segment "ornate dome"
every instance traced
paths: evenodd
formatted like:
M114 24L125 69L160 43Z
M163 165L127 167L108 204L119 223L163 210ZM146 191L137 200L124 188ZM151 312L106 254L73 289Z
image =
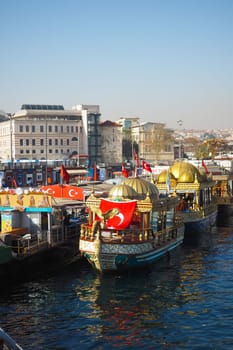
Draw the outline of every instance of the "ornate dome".
M186 171L181 172L181 173L178 178L177 180L178 184L179 182L192 183L195 181L195 173L197 173L192 170L194 169L186 169Z
M200 173L199 169L192 164L184 161L176 161L170 168L170 173L173 174L173 175L177 182L193 183L195 180L196 177L199 182L207 181L206 180L206 176L204 179L203 174Z
M140 196L140 199L145 199L148 194L150 198L154 200L157 200L159 197L159 192L156 186L148 181L145 180L141 178L136 178L138 177L134 178L129 178L125 180L124 179L124 184L125 184L133 188L136 193Z
M124 198L125 199L140 199L140 197L136 191L130 186L124 183L123 183L113 186L109 193L109 195L108 197L115 200Z
M173 174L172 173L171 174L169 170L165 170L163 171L158 175L157 179L157 183L166 183L167 177L169 173L169 175L170 179L174 178Z

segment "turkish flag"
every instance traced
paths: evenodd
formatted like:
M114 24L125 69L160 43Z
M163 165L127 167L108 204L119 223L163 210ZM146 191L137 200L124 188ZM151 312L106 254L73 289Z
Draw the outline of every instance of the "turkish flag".
M149 164L143 160L142 163L143 169L147 171L152 173L152 170Z
M60 170L60 175L63 180L68 184L69 182L69 175L63 164L62 163Z
M79 200L80 201L85 200L85 196L84 191L81 187L73 186L66 184L61 184L63 185L57 184L53 185L42 186L40 189L42 191L50 194L54 197L59 198L63 198L75 200Z
M140 162L137 152L136 153L135 148L133 152L134 159L136 162L136 166L139 167L140 166Z
M202 166L204 169L206 174L209 174L209 172L207 167L203 159L202 160Z
M15 178L13 175L12 180L12 187L16 187L15 188L17 187L17 183Z
M107 228L119 229L124 229L130 224L136 205L137 201L136 200L132 200L123 202L112 201L107 199L101 199L101 201L100 208L103 214L104 214L111 209L116 208L119 210L119 213L117 214L112 218L107 220L106 223Z
M122 163L122 175L127 178L128 178L129 175L127 169L125 167L124 163Z

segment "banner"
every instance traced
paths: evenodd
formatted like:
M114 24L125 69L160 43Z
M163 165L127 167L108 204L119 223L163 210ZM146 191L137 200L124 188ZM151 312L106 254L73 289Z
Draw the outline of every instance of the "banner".
M61 165L60 174L61 177L68 185L69 181L69 175L67 171L64 166L65 165Z
M107 220L106 223L107 228L119 229L124 229L130 224L136 205L137 201L135 200L127 201L123 202L111 201L107 199L101 199L100 209L104 215L107 212L111 209L115 208L119 210L119 213L112 218Z
M40 189L45 192L50 194L54 197L59 198L63 198L82 201L84 200L84 192L82 188L75 186L68 185L64 184L64 185L55 184L55 185L46 186L42 186Z

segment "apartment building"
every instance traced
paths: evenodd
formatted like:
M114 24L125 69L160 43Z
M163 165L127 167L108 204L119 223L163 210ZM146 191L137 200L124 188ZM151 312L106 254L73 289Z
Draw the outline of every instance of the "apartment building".
M2 119L0 123L0 160L14 162L22 159L27 160L63 160L71 158L76 159L79 165L84 165L98 161L100 157L98 131L99 119L100 115L98 106L79 105L70 110L65 109L62 105L41 105L23 104L20 111L6 118Z

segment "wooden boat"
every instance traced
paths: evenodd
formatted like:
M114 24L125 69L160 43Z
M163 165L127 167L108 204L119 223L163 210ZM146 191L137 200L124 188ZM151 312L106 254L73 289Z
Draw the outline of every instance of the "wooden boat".
M68 207L73 208L76 203L54 201L52 195L34 190L31 191L18 188L15 190L5 190L0 192L0 218L1 222L0 241L0 276L2 281L5 278L8 282L20 280L29 275L34 277L43 272L49 272L74 261L80 257L77 243L80 230L80 225L68 225L64 219ZM3 282L0 286L3 287Z
M177 247L182 244L184 236L184 225L182 220L178 219L176 214L177 198L166 198L161 200L157 189L155 185L143 179L135 178L128 178L120 184L113 187L109 193L108 198L96 198L94 191L86 201L86 205L89 210L89 220L87 224L81 225L79 248L81 252L96 270L103 273L121 271L144 267L153 263Z
M185 161L176 161L173 165L166 170L160 173L156 181L157 188L159 189L160 194L165 196L169 195L177 197L179 199L179 203L177 210L180 216L184 220L185 228L185 236L210 230L216 224L217 210L217 202L216 198L213 194L213 188L215 184L211 175L207 175L204 171Z

